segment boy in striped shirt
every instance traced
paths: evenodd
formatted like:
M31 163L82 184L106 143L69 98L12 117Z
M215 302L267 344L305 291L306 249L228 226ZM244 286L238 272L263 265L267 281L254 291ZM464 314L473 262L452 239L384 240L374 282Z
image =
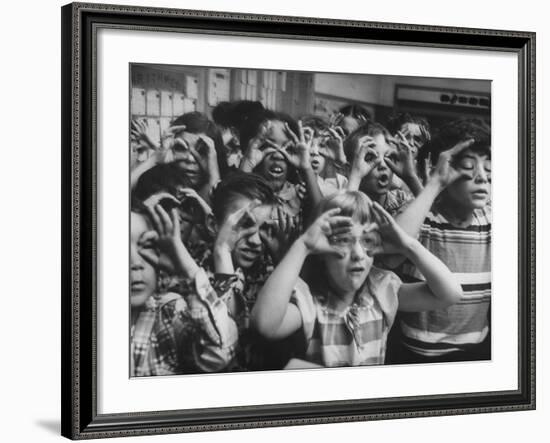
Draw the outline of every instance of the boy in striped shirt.
M438 134L421 152L421 157L432 159L436 165L422 192L395 220L410 235L417 236L421 244L446 264L463 287L463 296L459 303L445 309L415 313L404 313L398 322L400 346L390 351L391 363L405 363L428 362L486 360L491 358L490 339L491 267L491 210L490 206L491 178L491 141L490 128L480 119L454 121L441 128ZM413 264L405 261L400 273L402 279L409 282L423 281L424 277Z

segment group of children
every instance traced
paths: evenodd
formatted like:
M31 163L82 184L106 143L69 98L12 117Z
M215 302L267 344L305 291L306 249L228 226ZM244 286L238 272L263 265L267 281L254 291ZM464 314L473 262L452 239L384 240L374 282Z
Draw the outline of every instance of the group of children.
M396 113L383 125L372 120L367 110L358 105L345 106L329 120L312 114L298 118L264 108L258 101L221 102L209 117L196 111L176 118L160 140L150 140L144 121L131 122L131 252L130 275L131 345L130 376L428 362L490 360L491 236L491 141L489 125L480 119L459 119L432 130L425 118Z

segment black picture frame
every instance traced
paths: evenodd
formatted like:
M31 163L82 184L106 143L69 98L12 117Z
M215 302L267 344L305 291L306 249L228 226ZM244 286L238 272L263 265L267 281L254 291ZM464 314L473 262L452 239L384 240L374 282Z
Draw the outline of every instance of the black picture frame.
M73 3L62 7L62 98L62 429L62 435L72 439L97 438L244 428L342 422L442 415L465 414L535 409L535 33L510 31L443 27L291 17L79 3ZM160 411L141 413L97 414L96 355L96 274L97 246L96 227L97 207L96 184L98 173L96 159L96 98L95 47L96 29L109 28L201 33L317 40L511 52L517 54L519 62L519 142L518 146L519 190L519 254L518 390L508 391L288 404Z

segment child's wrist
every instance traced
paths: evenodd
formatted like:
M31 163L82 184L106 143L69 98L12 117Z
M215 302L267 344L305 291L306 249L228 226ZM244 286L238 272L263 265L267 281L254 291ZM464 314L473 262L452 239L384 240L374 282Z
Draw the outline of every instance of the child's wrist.
M294 249L299 253L303 254L304 258L311 254L312 250L307 244L304 237L305 233L304 235L299 236L290 249Z
M431 177L430 177L427 182L425 188L436 191L437 193L441 192L444 188L445 187L442 179L439 175L435 175Z
M416 257L418 253L423 247L420 242L416 239L410 237L406 244L404 245L403 250L403 255L404 255L410 260L414 262L414 258Z

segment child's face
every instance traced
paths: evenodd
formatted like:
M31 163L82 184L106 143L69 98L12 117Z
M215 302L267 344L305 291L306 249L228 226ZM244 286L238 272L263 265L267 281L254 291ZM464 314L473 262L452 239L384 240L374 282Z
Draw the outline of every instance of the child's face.
M250 235L239 240L232 252L232 258L234 266L244 269L248 269L260 259L263 253L264 247L260 235L260 227L270 218L272 207L268 205L255 206L251 211L252 217L247 221L243 228L255 227L254 232ZM252 201L245 196L240 196L233 199L226 210L226 217L250 204Z
M180 170L188 178L191 185L194 188L198 187L203 181L206 171L203 171L195 158L190 151L181 146L176 143L173 148L175 158L175 162ZM204 136L206 134L197 134L186 132L181 132L176 134L176 137L184 140L190 147L198 151L201 155L205 154L200 147L202 143L200 136Z
M288 164L284 156L279 152L274 152L267 155L262 161L258 167L256 172L263 176L266 180L277 188L278 186L283 184L287 180L288 170ZM286 133L284 127L284 122L277 120L272 120L269 131L266 136L267 139L276 144L279 148L289 141L289 138Z
M488 155L475 152L467 148L453 164L456 168L470 172L473 178L462 178L454 182L446 188L445 195L454 203L455 207L459 208L468 213L476 209L480 209L486 206L490 199L491 193L491 159Z
M331 244L337 248L344 256L328 255L324 256L325 267L332 289L342 294L356 291L361 288L369 273L374 259L367 253L378 244L378 237L376 232L368 231L368 227L354 220L351 232L331 240Z
M405 134L405 137L413 149L413 153L415 158L417 157L418 151L426 142L426 138L419 124L410 122L401 125L400 131Z
M310 156L311 165L316 175L319 175L324 170L326 163L326 159L320 152L320 148L326 147L326 138L324 137L315 135L311 143Z
M366 160L370 163L374 162L376 164L366 177L363 178L360 186L360 190L373 197L385 194L389 191L393 178L393 172L388 166L385 160L388 158L396 162L396 149L392 145L388 144L383 134L372 136L375 144L374 150L376 154L367 151Z
M143 215L132 212L131 217L130 259L130 303L132 308L139 308L143 306L148 298L154 294L156 289L156 271L151 262L157 254L154 242L151 236L152 228L147 220Z

